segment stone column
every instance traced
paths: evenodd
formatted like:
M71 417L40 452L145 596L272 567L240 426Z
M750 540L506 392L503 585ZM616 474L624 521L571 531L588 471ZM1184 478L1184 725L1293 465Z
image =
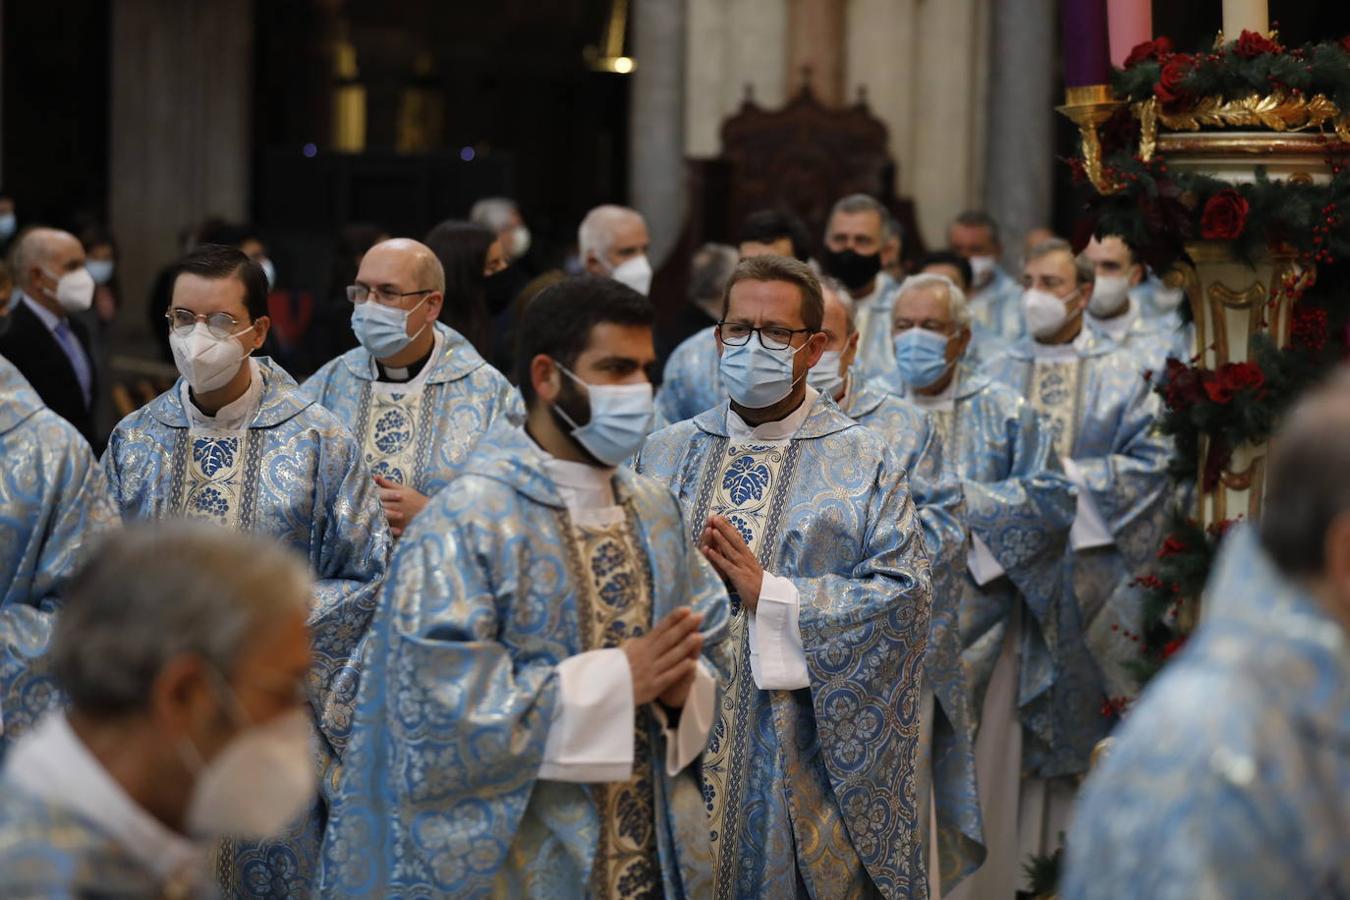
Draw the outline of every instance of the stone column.
M1000 0L994 7L990 58L985 206L1002 227L1005 265L1020 265L1023 236L1030 228L1051 225L1053 195L1055 74L1058 17L1054 0Z
M685 0L687 10L685 84L685 152L688 157L705 158L716 156L720 149L720 129L725 118L739 109L749 86L757 103L771 109L782 105L787 95L787 63L788 0Z
M790 94L796 94L805 73L809 72L812 90L825 106L841 106L844 102L846 0L789 0L789 35L787 83Z
M658 269L680 236L686 205L683 152L685 116L684 104L686 7L682 0L635 0L633 26L635 68L630 96L629 169L629 195L631 204L645 215L651 239L650 257L653 267Z
M119 269L126 306L116 325L121 343L146 338L143 311L148 289L157 271L176 256L178 230L211 214L242 220L248 212L251 106L252 3L247 0L118 0L112 7L110 219L120 245Z

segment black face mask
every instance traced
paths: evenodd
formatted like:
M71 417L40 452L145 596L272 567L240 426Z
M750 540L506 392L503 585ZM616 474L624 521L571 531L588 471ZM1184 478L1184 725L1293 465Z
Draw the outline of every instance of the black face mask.
M862 255L853 250L837 251L826 249L823 261L826 272L840 282L851 291L863 288L876 277L881 268L880 253Z

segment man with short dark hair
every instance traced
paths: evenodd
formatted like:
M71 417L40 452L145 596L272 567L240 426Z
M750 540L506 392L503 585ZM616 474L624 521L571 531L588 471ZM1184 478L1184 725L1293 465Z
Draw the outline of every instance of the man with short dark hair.
M394 535L400 535L433 494L445 486L457 473L495 419L502 414L524 419L518 394L502 374L488 364L462 335L437 320L444 300L445 278L440 262L428 246L409 239L393 239L375 245L363 256L354 284L346 288L352 304L351 326L361 345L325 365L303 385L302 392L334 413L361 442L365 460L379 486L381 500Z
M332 414L300 393L290 375L268 359L251 357L268 333L266 277L260 267L233 246L203 245L178 262L166 327L181 378L173 387L116 426L103 460L115 501L126 520L204 518L233 529L273 537L307 558L317 579L310 622L315 642L312 702L326 743L323 749L330 763L338 760L349 733L353 683L359 676L358 644L369 622L386 565L390 534L374 482L357 443ZM266 848L241 848L236 871L252 865L264 872L269 866L286 892L306 893L316 865L321 819L284 851L268 855Z
M854 423L806 381L825 349L821 284L806 265L784 257L764 256L741 261L729 282L717 334L723 380L731 401L650 436L638 459L637 470L673 487L684 511L684 529L734 591L730 640L734 667L717 713L716 738L701 767L713 841L713 893L719 896L793 898L825 893L837 896L927 896L928 886L914 768L920 730L919 689L929 624L931 585L923 533L904 475L881 435Z
M619 465L640 443L651 420L652 308L645 298L615 281L585 276L546 288L525 310L519 327L519 379L529 413L524 428L500 419L459 477L434 497L400 542L374 629L325 852L323 893L340 896L707 897L707 830L695 768L714 722L715 674L724 668L727 600L714 572L686 540L678 504L667 490Z
M1299 403L1273 441L1260 524L1242 524L1226 536L1203 597L1204 616L1182 650L1149 686L1122 726L1106 758L1086 782L1071 833L1061 896L1073 900L1148 897L1219 897L1243 900L1295 897L1345 897L1350 890L1350 478L1350 378L1344 370Z
M1021 292L1019 282L1007 273L999 262L1003 251L998 224L990 214L981 210L969 210L959 214L948 227L948 247L969 261L973 273L968 300L974 319L974 335L978 345L985 344L991 351L1025 334L1018 304Z
M778 209L764 209L748 214L737 234L737 244L742 258L760 255L775 255L795 258L803 263L810 260L810 239L804 223L792 213Z
M214 839L260 838L280 832L313 801L316 779L312 762L313 730L303 696L311 657L306 621L312 584L302 561L269 540L249 538L204 524L139 527L109 537L69 587L50 653L57 688L70 700L69 709L51 712L9 752L0 781L0 897L211 897L209 854Z
M1092 292L1085 315L1086 323L1135 355L1141 371L1161 370L1168 355L1181 359L1189 358L1189 337L1178 317L1153 318L1145 316L1144 299L1140 292L1146 273L1144 265L1136 258L1134 250L1123 238L1114 235L1092 236L1082 254L1093 265L1095 272Z
M831 211L826 227L822 260L824 271L847 289L854 303L857 326L860 334L859 371L868 378L884 374L891 368L885 351L888 340L887 318L897 281L883 269L888 253L900 254L898 227L886 206L867 194L852 194L837 201Z
M91 308L96 283L85 267L85 249L74 235L52 228L36 227L25 230L18 238L13 254L13 277L21 292L9 311L10 325L0 339L0 353L20 371L48 408L75 426L98 454L104 445L94 422L97 388L89 331L75 314Z

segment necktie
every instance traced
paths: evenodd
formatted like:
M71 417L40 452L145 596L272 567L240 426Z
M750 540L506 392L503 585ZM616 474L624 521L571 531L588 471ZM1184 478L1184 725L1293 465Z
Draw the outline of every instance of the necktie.
M70 363L80 385L86 407L91 406L92 396L92 372L89 360L78 340L70 328L67 322L63 320L56 326L55 335Z

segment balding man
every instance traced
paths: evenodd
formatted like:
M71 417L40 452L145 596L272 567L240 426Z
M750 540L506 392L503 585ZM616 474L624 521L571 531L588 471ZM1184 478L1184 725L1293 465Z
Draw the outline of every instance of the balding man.
M644 295L649 293L653 274L648 255L650 240L645 220L635 209L608 204L593 208L583 219L578 232L578 251L585 270L595 275L612 278Z
M181 379L169 390L116 426L103 460L115 500L126 520L208 519L226 527L271 538L307 558L316 580L310 621L315 647L310 696L325 740L320 744L325 768L338 759L348 737L357 676L358 643L367 628L386 567L390 535L376 487L359 445L336 417L302 393L284 370L268 359L252 357L268 333L267 281L262 268L237 248L204 244L177 262L166 326ZM236 873L270 877L277 893L290 897L310 893L324 813L318 809L305 830L293 835L284 846L239 846Z
M1068 841L1067 870L1060 894L1069 900L1223 897L1232 900L1303 897L1344 897L1350 894L1350 377L1344 371L1299 404L1272 445L1260 525L1240 525L1226 536L1204 595L1204 614L1198 629L1130 713L1104 762L1087 781Z
M355 282L346 289L352 308L351 325L360 345L326 364L304 384L303 393L335 414L361 442L365 459L379 486L382 503L394 534L399 536L432 495L456 475L490 425L502 414L523 422L524 412L518 394L503 375L487 363L464 337L437 321L444 300L445 278L441 264L429 247L409 239L392 239L375 245L364 255Z
M76 427L97 452L103 447L94 422L96 385L92 353L87 328L72 315L90 309L96 284L85 268L85 253L79 240L67 232L38 226L23 233L14 249L14 279L22 294L13 309L10 328L0 339L0 354L11 361L38 393L46 406Z

